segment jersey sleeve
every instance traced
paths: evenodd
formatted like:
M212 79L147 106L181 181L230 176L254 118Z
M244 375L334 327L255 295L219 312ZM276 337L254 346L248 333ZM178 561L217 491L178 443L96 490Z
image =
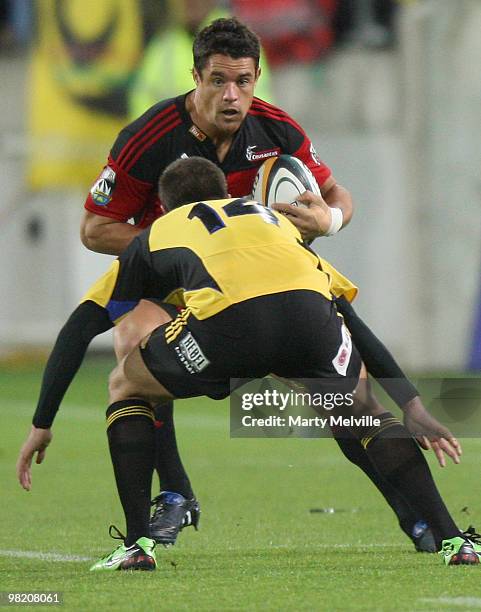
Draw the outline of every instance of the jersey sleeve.
M358 293L358 287L353 284L350 280L343 275L327 261L318 256L320 267L328 276L330 280L329 288L332 295L336 298L343 296L347 299L348 302L352 302L356 297Z
M33 417L33 425L38 428L50 428L64 396L67 390L81 365L91 340L96 336L111 328L112 324L107 315L106 311L89 300L80 304L71 315L61 330L45 367L37 407Z
M321 188L332 173L329 167L321 161L317 154L317 153L311 140L304 133L304 138L299 148L295 151L292 154L306 164L314 176L320 188Z
M252 116L258 118L262 125L267 128L269 134L280 149L280 153L292 155L304 162L309 168L315 177L320 188L332 174L330 168L319 158L312 142L303 129L291 116L281 109L254 96L253 102L249 111Z
M370 375L374 376L389 395L402 410L406 403L420 394L404 373L393 356L367 325L359 317L351 305L343 296L336 300L337 311L342 315L354 342Z
M312 142L303 129L294 119L286 115L284 120L286 125L288 145L289 149L288 153L296 157L306 164L313 174L320 188L332 174L330 168L320 159Z
M97 178L90 190L84 206L88 211L98 215L112 218L118 221L125 222L131 218L138 219L144 215L146 209L154 209L157 198L155 187L152 183L140 180L132 176L113 159L111 154L108 159L108 163Z

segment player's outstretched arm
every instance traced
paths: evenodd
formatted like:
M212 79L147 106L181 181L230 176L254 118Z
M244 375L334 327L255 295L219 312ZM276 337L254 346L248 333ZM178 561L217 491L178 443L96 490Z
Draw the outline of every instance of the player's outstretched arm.
M377 379L380 384L401 409L410 401L419 394L416 388L408 379L403 371L387 348L357 314L352 306L345 297L340 297L335 300L339 312L343 317L355 344L370 375Z
M449 456L455 464L459 462L462 451L460 444L448 429L441 424L425 409L417 390L409 380L386 347L357 315L352 306L345 297L340 297L336 299L337 310L342 314L369 373L376 378L390 396L403 411L405 424L407 428L416 438L424 450L432 449L442 467L446 466L445 455Z
M42 463L45 457L46 450L52 439L52 434L49 428L46 429L36 428L33 424L31 430L26 440L22 446L19 455L16 466L17 476L20 484L25 490L30 491L32 482L31 477L31 466L34 455L37 453L36 462L38 464Z
M71 315L61 330L45 367L37 408L33 418L33 425L38 428L50 428L66 391L78 370L83 360L89 344L94 337L112 327L113 323L109 319L107 311L92 301L87 301L80 304Z
M97 335L110 328L112 324L105 309L88 300L77 307L61 330L45 367L38 404L33 419L33 424L30 432L20 451L17 463L17 475L19 482L24 489L31 490L31 465L33 457L37 452L36 463L40 464L44 459L46 449L52 438L51 426L64 395L82 362L91 340Z
M403 406L404 422L405 426L418 441L422 448L426 450L432 449L441 467L445 467L446 463L446 456L450 457L455 464L459 464L462 451L460 443L447 428L437 421L427 410L423 405L419 397L417 396Z

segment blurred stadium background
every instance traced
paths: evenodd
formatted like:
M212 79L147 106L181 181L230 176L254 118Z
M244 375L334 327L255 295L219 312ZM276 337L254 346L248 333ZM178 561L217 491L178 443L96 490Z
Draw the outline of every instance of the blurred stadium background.
M291 113L312 137L321 158L332 168L337 179L353 193L356 209L351 226L333 238L316 240L315 247L361 287L358 310L410 372L481 370L481 313L480 309L481 199L480 164L481 122L481 3L477 0L262 0L237 0L227 3L187 0L3 0L0 4L0 174L1 178L0 225L3 264L0 269L0 358L49 347L60 326L91 281L105 269L108 257L88 252L79 241L78 226L86 193L102 166L117 132L150 96L151 101L179 93L164 88L189 76L190 63L182 63L180 52L162 64L160 49L168 50L169 40L179 41L195 23L218 10L239 15L261 35L271 75L265 86L269 99ZM99 348L108 346L109 338L95 345Z
M417 555L395 524L395 518L364 476L341 457L333 441L229 439L227 402L181 402L176 418L180 448L204 513L199 534L184 533L175 549L158 551L160 570L154 581L145 576L88 576L87 567L109 547L105 526L112 522L123 526L102 427L107 375L113 365L110 337L98 339L94 349L107 358L87 360L70 390L55 425L55 439L44 466L34 466L34 489L27 496L15 480L14 461L34 407L44 360L61 325L87 287L106 267L110 258L87 251L79 241L79 223L86 194L101 168L118 131L147 105L190 88L190 31L212 15L231 12L250 23L263 39L265 69L259 93L290 112L310 134L320 155L354 196L356 211L351 225L333 238L316 240L315 247L361 287L358 310L411 373L481 371L481 164L481 0L232 0L229 4L206 0L0 0L0 226L2 265L0 269L0 468L4 511L0 542L0 589L64 590L68 610L130 610L147 608L211 610L401 610L480 609L480 587L469 571L447 572L436 555ZM461 468L439 470L428 455L441 491L461 528L479 523L479 440L463 440L465 451Z

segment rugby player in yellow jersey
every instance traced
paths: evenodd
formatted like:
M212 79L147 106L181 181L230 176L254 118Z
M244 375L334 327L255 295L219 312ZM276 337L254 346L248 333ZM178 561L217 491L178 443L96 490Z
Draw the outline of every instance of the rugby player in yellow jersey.
M155 442L153 403L165 398L183 398L205 395L218 399L229 395L231 378L258 378L271 373L290 379L302 378L312 390L320 390L327 379L345 394L355 389L364 366L336 309L333 295L353 299L357 290L348 280L303 244L299 231L283 215L248 200L228 198L224 174L208 160L194 157L173 162L160 179L161 196L169 212L136 238L89 292L66 325L68 341L59 337L48 364L31 432L20 453L17 469L20 484L28 490L31 485L31 460L37 451L37 462L42 461L51 438L50 427L64 392L78 366L78 343L71 340L82 332L86 321L98 333L110 327L142 299L151 300L159 325L122 360L109 379L110 404L107 410L107 433L120 501L126 518L127 534L119 547L92 566L91 570L156 569L155 542L150 537L149 516ZM479 563L476 545L460 533L440 497L420 449L402 424L387 413L368 395L365 402L343 407L342 414L379 416L379 425L352 425L351 432L364 443L369 458L383 476L428 520L444 549L446 562ZM426 432L438 454L445 452L457 463L461 449L450 433L426 412L413 425L414 430ZM51 378L57 364L70 364L70 375L58 383Z
M177 98L161 101L121 132L113 145L108 162L88 195L81 231L84 246L95 251L119 255L132 239L162 213L157 191L158 178L170 162L184 156L200 156L214 161L226 173L230 194L240 197L251 192L255 174L263 159L279 153L294 155L308 165L318 182L322 195L304 194L299 198L308 208L277 203L272 206L288 214L305 239L333 232L340 222L345 226L352 216L352 200L349 191L338 183L327 166L319 160L309 138L298 124L281 109L272 106L254 96L259 82L259 39L247 26L234 19L216 19L196 36L193 47L193 71L195 90ZM197 525L200 509L177 448L173 415L173 403L169 400L156 407L156 465L160 489L153 501L155 508L151 521L152 533L157 542L174 544L180 529L189 524ZM417 391L384 345L362 321L346 299L340 298L337 305L371 376L375 377L405 414L423 409ZM434 539L425 518L416 514L400 494L379 477L358 440L345 427L332 427L335 440L345 457L364 472L384 497L395 513L400 526L418 550L434 552ZM147 333L153 307L144 299L117 329L114 338L117 354L126 354L140 341L139 329ZM136 225L128 223L129 218L135 219Z

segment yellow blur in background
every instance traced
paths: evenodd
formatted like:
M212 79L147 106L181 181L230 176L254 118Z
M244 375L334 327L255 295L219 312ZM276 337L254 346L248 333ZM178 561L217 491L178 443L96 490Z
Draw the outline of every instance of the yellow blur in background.
M38 36L32 50L31 73L29 84L29 135L31 142L28 151L27 181L32 189L55 188L89 184L99 171L115 136L125 123L127 89L142 55L144 43L143 28L138 2L134 0L73 0L66 2L55 0L42 0L38 16Z

